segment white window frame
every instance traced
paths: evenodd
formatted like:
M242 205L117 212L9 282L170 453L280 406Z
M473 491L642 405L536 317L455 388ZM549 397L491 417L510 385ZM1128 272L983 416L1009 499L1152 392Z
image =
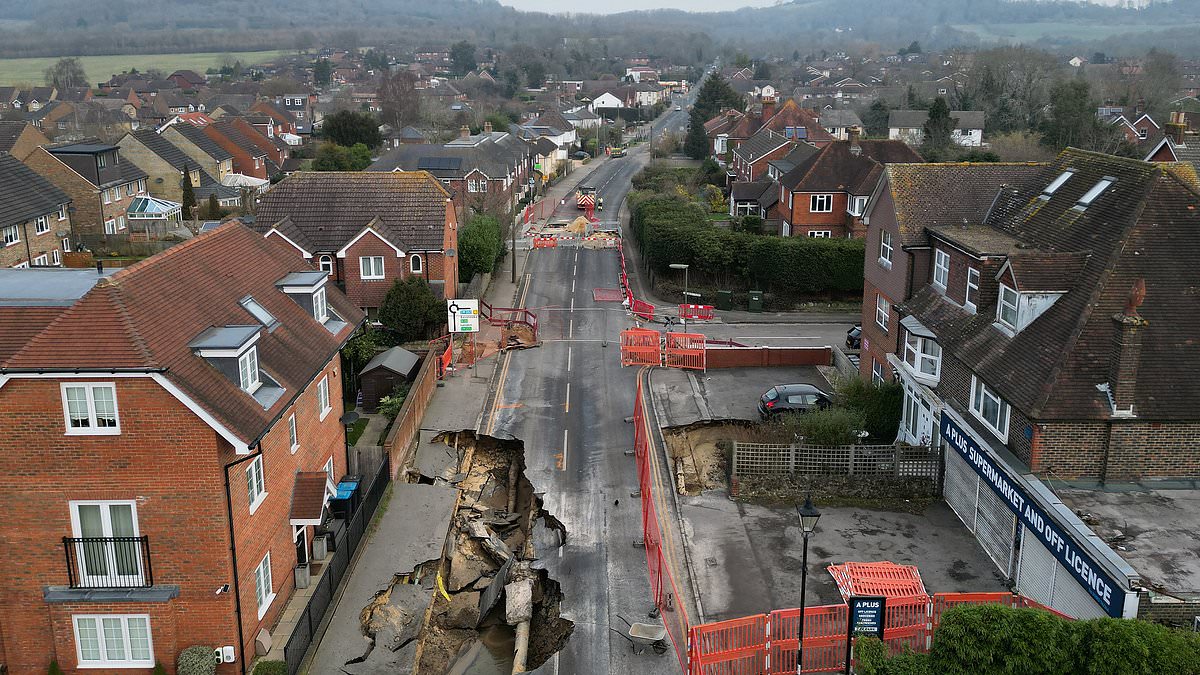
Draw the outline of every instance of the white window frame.
M66 237L61 240L61 247L63 252L72 252L72 247L70 238Z
M1105 191L1115 183L1116 179L1109 177L1105 177L1100 180L1082 196L1079 199L1074 207L1077 210L1083 210Z
M884 384L886 380L883 367L883 363L873 358L872 359L872 383L878 385Z
M115 585L141 585L144 581L140 547L135 544L131 556L127 553L122 553L122 558L133 563L135 571L131 573L122 573L119 569L117 547L116 542L109 542L103 545L105 571L89 570L87 558L82 550L77 550L76 572L83 587L103 587ZM140 537L140 528L136 500L73 500L68 503L73 537L79 539L84 537L79 508L85 506L93 506L101 508L102 537L115 537L112 527L111 512L108 507L122 505L129 506L132 523L132 537Z
M832 230L810 230L808 233L808 237L813 238L823 238L827 239L832 238Z
M410 257L409 262L410 272L414 274L418 274L423 272L423 259L421 255L413 253Z
M126 229L126 220L124 215L118 215L116 219L117 230L120 231Z
M44 234L50 231L49 217L45 215L36 218L35 223L35 234Z
M1019 319L1019 313L1020 297L1018 292L1014 289L1002 283L999 286L996 320L1001 324L1013 330L1017 330L1017 323ZM1005 309L1011 309L1012 317L1011 322L1005 318ZM1005 297L1011 294L1011 302Z
M810 213L831 213L833 210L833 194L814 194L810 196Z
M879 264L887 269L891 269L892 265L893 248L892 241L892 232L885 230L881 230L880 239Z
M904 351L904 361L911 371L917 376L937 380L940 376L940 365L942 350L936 340L908 333L905 338ZM925 367L931 367L932 372L927 371Z
M318 383L317 386L317 399L319 411L319 420L322 422L332 409L329 393L328 375L324 375Z
M258 390L262 385L259 371L259 367L257 353L257 349L255 345L251 345L245 352L238 356L239 386L248 393L252 394Z
M55 250L51 251L51 264L55 266L61 266L62 262L61 252L56 248Z
M293 412L288 419L288 424L290 447L290 453L295 454L298 450L300 446L297 424L295 415Z
M273 587L273 580L271 566L271 555L269 550L254 570L255 584L255 591L258 610L257 614L258 620L262 620L276 597Z
M21 241L20 234L20 229L15 225L8 226L0 230L0 241L3 247L14 245Z
M111 204L110 190L106 189L102 191L103 197L103 203L106 205Z
M57 218L59 222L67 220L68 211L67 210L67 206L63 204L57 212Z
M976 376L972 374L972 386L970 407L972 414L1003 442L1007 443L1008 433L1011 414L1010 407L996 391L983 382ZM994 423L986 417L986 406L989 403L995 406L996 414L996 422Z
M73 636L76 648L78 669L105 668L137 668L141 669L154 668L155 662L151 622L149 614L81 614L72 616ZM133 659L129 625L131 620L144 622L148 659ZM108 641L105 636L105 620L111 621L115 620L120 622L121 638L121 645L125 658L121 659L108 659ZM80 634L80 622L91 622L96 632L96 651L100 655L100 659L85 659L83 646Z
M119 408L117 400L115 382L61 382L60 389L66 435L120 435L120 419ZM84 398L87 408L87 427L73 427L71 422L72 418L68 401L68 389L82 388L85 392ZM112 400L114 425L101 427L96 409L95 389L107 388L112 391Z
M32 261L32 266L49 266L49 261L48 256L45 254L35 256Z
M880 328L886 332L888 331L889 318L891 307L891 303L881 294L877 293L876 312L876 323Z
M109 219L105 220L104 225L105 234L116 234L117 232L115 219Z
M319 269L332 276L334 271L333 257L329 255L320 255L318 258L318 263Z
M326 292L323 286L312 293L313 310L313 316L318 322L324 324L329 318Z
M964 298L964 307L973 313L976 311L979 292L980 276L980 272L978 268L972 267L968 267L967 273L966 288Z
M933 272L933 284L945 292L948 285L950 266L950 254L942 249L934 249L935 258Z
M360 278L363 280L381 280L385 278L384 256L363 256L359 258L360 262Z
M138 179L137 185L138 193L144 193L146 190L146 179Z
M262 455L260 454L253 459L247 467L246 474L248 505L249 513L253 515L268 495L265 485L265 476L263 468Z
M323 467L323 471L326 473L328 481L332 484L335 483L334 472L335 468L332 454L327 460Z

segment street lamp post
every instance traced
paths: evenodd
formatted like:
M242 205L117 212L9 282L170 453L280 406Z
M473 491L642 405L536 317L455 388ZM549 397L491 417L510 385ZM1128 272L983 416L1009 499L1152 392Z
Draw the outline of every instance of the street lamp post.
M799 675L803 674L803 652L804 624L806 608L806 585L809 538L815 529L818 520L821 514L812 503L811 494L807 494L803 505L797 508L801 526L803 539L802 580L797 652L797 662L796 673Z
M689 264L677 263L673 263L668 265L671 269L682 270L684 271L685 278L685 282L683 296L683 304L687 304L689 295L688 292L688 270L690 266ZM682 326L686 326L686 321L680 312L680 321Z

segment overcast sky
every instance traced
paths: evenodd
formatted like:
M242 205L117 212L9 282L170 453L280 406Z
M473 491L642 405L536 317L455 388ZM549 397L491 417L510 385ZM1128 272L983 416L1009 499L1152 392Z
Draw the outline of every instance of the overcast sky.
M612 13L635 10L666 8L696 11L721 11L734 9L744 6L764 7L776 4L777 0L735 0L731 2L724 0L603 0L591 3L574 3L561 0L499 0L502 4L525 10L558 13L572 12L583 13Z

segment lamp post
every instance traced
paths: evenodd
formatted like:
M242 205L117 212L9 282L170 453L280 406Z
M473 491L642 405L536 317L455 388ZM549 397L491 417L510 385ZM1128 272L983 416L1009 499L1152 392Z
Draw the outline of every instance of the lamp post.
M682 270L684 271L685 281L683 296L683 304L687 304L689 295L687 290L688 286L688 270L690 266L689 264L677 263L673 263L668 265L671 269ZM683 319L681 311L680 322L681 320L681 325L686 326L686 321Z
M350 455L351 446L349 436L350 430L360 417L359 413L352 410L345 413L339 418L340 423L344 426L345 434L346 470L348 474L359 474L358 466L351 468Z
M803 651L804 625L806 605L806 586L808 551L809 538L815 529L818 520L821 514L817 508L812 504L811 494L807 494L803 505L797 508L801 526L803 539L802 580L797 652L797 661L796 674L801 675L803 671Z

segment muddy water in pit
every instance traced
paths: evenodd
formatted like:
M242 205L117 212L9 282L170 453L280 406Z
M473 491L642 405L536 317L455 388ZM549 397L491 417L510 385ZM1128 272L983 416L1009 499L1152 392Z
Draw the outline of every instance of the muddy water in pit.
M499 625L481 629L480 638L465 645L460 654L448 672L448 675L510 675L513 667L515 640L515 635L512 627L505 625Z

